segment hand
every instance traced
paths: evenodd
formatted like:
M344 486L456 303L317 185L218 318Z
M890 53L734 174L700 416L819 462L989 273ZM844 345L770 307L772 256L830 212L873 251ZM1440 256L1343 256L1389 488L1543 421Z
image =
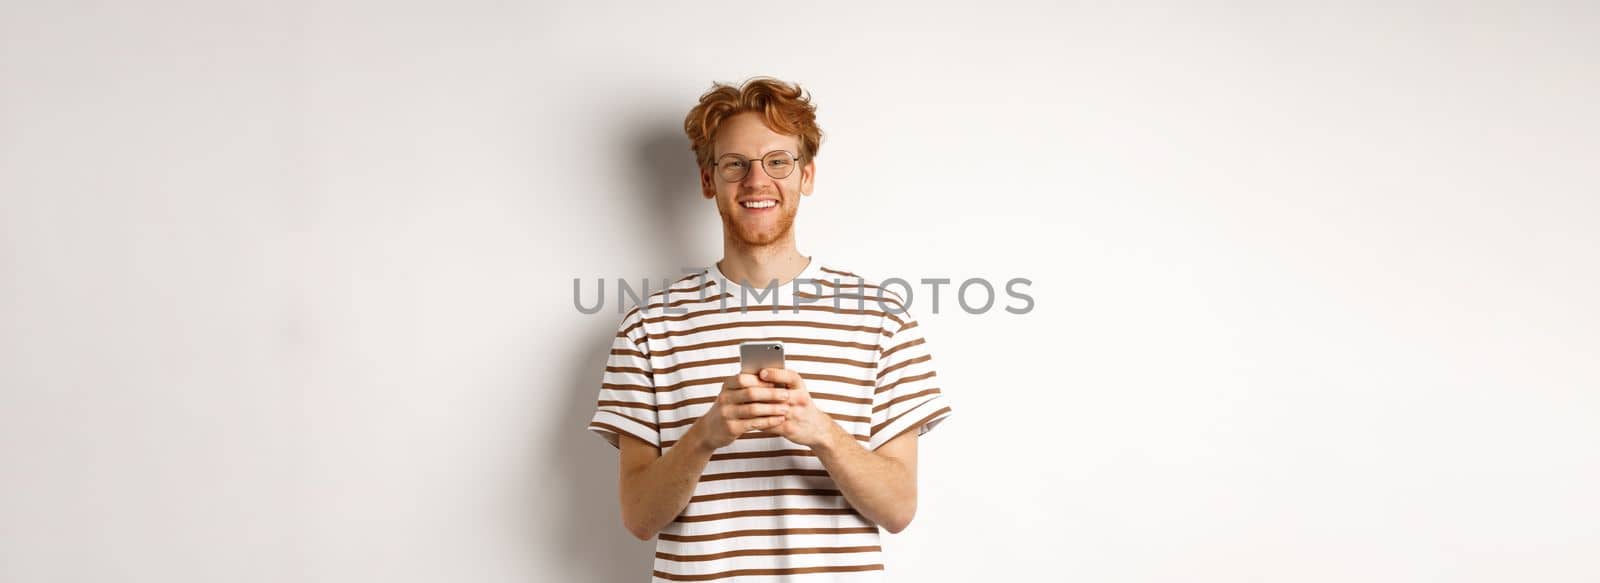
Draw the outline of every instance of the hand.
M708 411L696 421L706 447L714 450L730 444L743 434L751 430L771 428L784 422L784 417L791 409L787 403L791 395L791 391L760 380L755 375L741 373L727 379L722 386L722 390Z
M825 444L843 431L831 417L818 408L806 389L804 379L796 372L786 369L767 368L759 371L760 380L788 387L787 413L782 423L768 430L798 444L814 448Z

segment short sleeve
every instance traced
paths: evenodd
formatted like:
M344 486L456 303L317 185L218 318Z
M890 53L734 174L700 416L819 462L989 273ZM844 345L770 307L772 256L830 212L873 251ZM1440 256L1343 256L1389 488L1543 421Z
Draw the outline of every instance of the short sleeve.
M642 312L636 308L622 319L618 332L613 339L607 363L602 378L595 411L587 429L607 440L612 446L620 448L618 435L626 433L658 447L660 443L657 405Z
M927 433L952 413L947 398L939 388L932 357L919 325L908 311L885 319L886 335L882 338L877 368L876 386L873 399L872 424L868 448L874 450L909 430L917 430L919 434Z

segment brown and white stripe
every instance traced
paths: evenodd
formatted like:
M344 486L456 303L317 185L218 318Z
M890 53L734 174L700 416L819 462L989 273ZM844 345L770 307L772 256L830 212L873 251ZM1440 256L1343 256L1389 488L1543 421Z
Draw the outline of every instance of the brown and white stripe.
M909 431L927 432L952 413L938 384L928 347L917 323L898 296L848 271L823 265L814 258L795 281L776 289L777 310L770 295L753 306L754 291L727 281L715 267L680 280L624 314L613 342L589 429L615 446L623 433L668 450L711 405L726 378L738 373L738 344L749 340L782 340L786 347L786 366L800 374L819 406L869 450ZM764 432L751 432L713 454L686 509L658 535L654 581L880 581L883 565L878 528L850 506L816 456L806 447ZM741 311L740 297L750 306Z

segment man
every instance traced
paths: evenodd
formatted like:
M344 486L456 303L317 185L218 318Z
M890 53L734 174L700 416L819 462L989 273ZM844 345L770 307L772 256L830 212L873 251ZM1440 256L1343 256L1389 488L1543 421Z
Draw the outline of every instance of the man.
M624 315L611 349L595 413L588 427L620 449L621 516L627 529L642 540L658 537L653 581L880 581L883 568L878 527L897 533L910 523L916 509L917 438L951 413L939 388L921 332L898 297L845 270L825 265L797 251L793 225L801 198L812 193L821 136L810 100L797 85L757 77L738 87L715 84L689 113L684 126L698 159L703 196L715 204L723 220L724 256L715 266L670 285ZM773 339L785 343L786 367L740 375L739 343Z

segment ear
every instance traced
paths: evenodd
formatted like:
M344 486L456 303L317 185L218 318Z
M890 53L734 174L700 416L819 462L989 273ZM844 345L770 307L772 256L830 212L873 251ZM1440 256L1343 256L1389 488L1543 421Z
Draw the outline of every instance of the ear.
M700 167L700 183L702 191L702 196L707 199L714 199L716 194L715 186L711 168L707 167Z
M803 195L810 195L814 189L814 181L816 169L814 159L809 156L802 167L800 191Z

